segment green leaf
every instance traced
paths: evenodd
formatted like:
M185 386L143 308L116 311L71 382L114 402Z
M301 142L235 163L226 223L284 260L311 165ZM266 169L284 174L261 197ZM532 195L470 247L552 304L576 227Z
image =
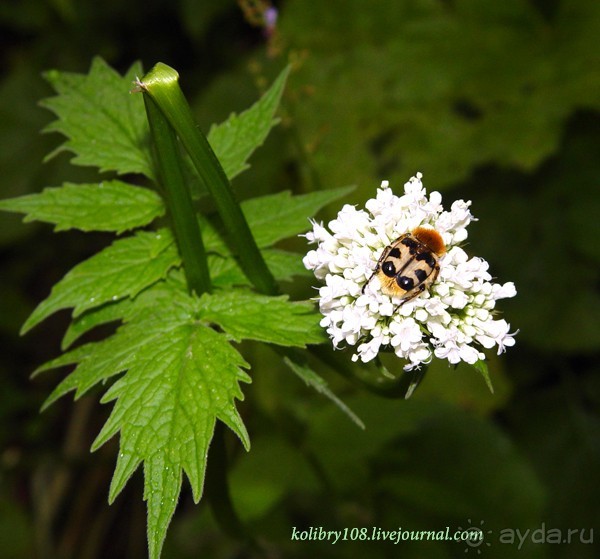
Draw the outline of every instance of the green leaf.
M217 287L223 288L235 285L250 285L249 281L233 257L226 257L218 255L208 255L208 262L212 284Z
M139 349L141 345L131 333L133 328L122 329L117 334L101 342L85 344L74 349L44 364L34 372L35 376L45 371L77 363L76 369L59 383L43 403L41 410L45 410L57 400L71 391L76 390L75 399L79 398L99 383L107 380L125 371L135 356L133 352Z
M341 400L329 389L327 382L305 363L303 363L298 360L293 360L286 356L284 356L284 363L299 377L309 386L313 388L318 392L328 398L360 428L365 430L365 425L359 417Z
M45 128L44 132L60 132L68 139L48 156L48 159L63 151L69 151L76 154L71 163L87 166L97 166L102 171L115 171L120 174L131 173L140 173L150 178L154 175L148 140L148 129L141 95L129 95L133 81L142 72L140 63L136 64L122 77L112 69L100 58L95 58L88 75L55 71L48 72L44 75L59 95L41 101L41 105L55 113L58 118Z
M241 290L232 290L203 295L200 299L187 293L181 271L173 271L166 280L156 282L133 298L87 311L93 315L92 324L117 318L125 320L113 336L101 342L84 345L42 366L37 372L76 363L76 369L60 383L45 402L44 408L73 389L77 399L98 384L123 374L107 392L102 402L117 400L110 417L94 442L95 450L120 431L120 450L109 496L112 503L136 469L143 463L145 478L145 498L148 503L148 536L151 558L158 557L181 490L183 471L188 476L196 502L201 498L208 450L217 418L229 426L249 449L248 435L233 401L243 397L238 383L251 380L243 370L249 366L230 344L230 338L259 340L286 346L301 346L322 341L323 336L318 317L310 304L289 302L286 297L268 297ZM216 332L214 325L219 326L225 333Z
M213 223L212 223L201 214L197 214L200 222L201 232L206 251L210 253L216 253L225 256L230 254L228 247L221 235Z
M322 329L319 325L320 317L314 310L312 303L298 302L290 302L286 296L275 297L256 294L245 290L238 289L210 295L206 294L201 298L200 314L203 319L217 324L235 340L248 339L286 346L296 346L303 347L307 344L318 344L325 340Z
M27 214L23 222L41 221L56 224L55 230L79 229L83 231L113 231L117 233L149 224L156 218L164 214L164 208L161 198L152 190L131 185L118 180L112 180L94 184L78 184L66 183L61 187L49 187L38 193L0 201L0 210Z
M490 378L489 373L487 362L484 360L479 360L471 366L475 369L483 376L484 380L489 389L492 394L494 393L494 389Z
M234 399L244 399L238 383L251 381L242 369L249 366L224 336L195 318L196 298L186 296L187 308L173 307L167 303L146 307L119 329L116 335L102 342L84 346L86 354L75 371L61 383L47 401L46 406L69 390L77 389L77 398L95 384L127 371L107 392L102 402L117 400L110 417L93 444L94 451L120 431L120 450L109 498L112 503L140 463L144 462L145 484L144 498L148 501L148 535L151 558L158 558L169 522L173 514L181 488L182 472L187 473L196 503L201 498L208 449L217 419L221 420L235 432L248 450L250 444L247 432L235 407ZM78 348L74 351L79 359L83 350Z
M250 445L248 435L234 404L234 399L244 399L238 382L250 382L250 377L240 369L248 366L242 357L228 342L225 336L192 320L185 322L167 324L163 335L149 341L125 376L108 391L103 401L117 400L112 413L93 445L95 450L120 430L121 448L110 492L110 502L114 500L141 461L144 461L145 487L144 496L148 504L148 533L150 558L160 557L160 550L181 489L182 472L187 473L196 503L201 499L208 449L217 419L221 420L236 433L248 450Z
M230 180L248 168L247 160L256 148L262 145L271 128L279 122L274 118L290 69L289 65L280 74L267 92L251 107L239 115L233 113L223 124L211 126L208 139L226 174Z
M67 348L82 335L100 325L128 318L140 308L152 305L168 299L174 305L187 290L183 276L180 270L171 270L167 282L157 282L141 292L134 300L127 298L109 302L87 310L73 318L63 337L61 348ZM249 281L243 273L234 258L215 255L210 255L208 259L211 273L211 280L215 286L223 288L235 285L249 285ZM263 253L264 258L277 280L290 280L292 276L309 274L302 264L301 255L285 251L273 249L265 249Z
M146 339L154 336L159 337L162 333L160 322L149 320L136 320L138 316L148 314L149 310L174 319L178 317L184 321L194 310L194 299L190 299L181 272L169 275L168 280L157 282L133 299L123 299L88 311L73 321L76 325L81 318L84 322L76 327L70 337L82 334L86 327L91 328L99 324L117 320L124 320L126 324L120 327L114 335L100 342L87 344L76 348L44 364L35 371L35 375L48 370L67 365L78 363L76 369L57 386L43 405L44 409L71 390L76 390L75 399L79 398L97 384L127 369L138 350L146 344ZM84 320L89 316L89 321Z
M77 316L87 310L128 296L133 297L145 288L164 277L171 268L179 264L179 256L171 234L168 230L164 229L157 232L139 232L130 237L118 240L102 251L76 266L60 281L54 286L49 297L40 303L22 327L22 333L26 332L34 326L58 310L73 307L73 316Z
M313 216L322 208L331 202L344 197L355 188L353 187L342 187L302 195L292 196L288 190L276 194L254 198L242 202L241 206L253 234L259 247L269 246L282 239L307 231L310 227L308 218Z
M50 370L66 366L80 363L86 359L95 350L96 344L90 343L78 347L73 350L63 354L58 357L47 362L37 368L32 374L32 379L41 373ZM42 409L45 409L50 403L49 399L43 404ZM76 387L73 385L70 389L66 390L63 394Z

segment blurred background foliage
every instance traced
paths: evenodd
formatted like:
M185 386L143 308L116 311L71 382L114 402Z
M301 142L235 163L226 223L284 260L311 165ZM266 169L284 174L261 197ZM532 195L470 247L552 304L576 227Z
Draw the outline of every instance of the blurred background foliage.
M385 177L397 191L418 170L429 190L442 190L446 203L466 197L479 221L471 226L467 251L487 258L498 281L515 281L519 296L500 305L518 334L516 346L499 359L490 354L493 396L474 370L434 366L409 402L373 395L320 365L319 371L368 425L362 432L327 401L275 366L272 353L248 344L254 380L241 407L253 441L249 455L232 439L231 495L247 528L269 557L465 557L465 553L490 557L597 558L597 544L556 544L498 542L502 529L584 529L600 538L599 216L600 3L587 0L329 0L285 0L274 4L279 16L275 26L264 26L265 3L247 0L141 0L95 2L80 0L2 0L0 10L0 197L17 196L70 180L96 180L94 170L70 166L68 153L40 162L59 142L58 136L38 133L52 118L36 104L52 92L40 75L47 68L85 72L97 54L123 73L138 58L147 69L160 60L177 68L203 129L250 105L288 60L295 65L281 109L282 122L234 185L241 199L291 188L296 193L356 184L350 203L363 204ZM110 410L98 403L98 394L74 403L66 398L40 416L37 409L59 376L28 380L29 372L58 353L66 316L57 314L22 340L17 333L27 314L69 268L107 243L108 236L52 232L50 226L21 224L18 217L4 214L0 222L0 539L3 558L145 557L145 515L139 474L111 508L105 503L117 444L90 455L89 446ZM216 525L206 504L194 506L185 490L163 556L177 558L258 556ZM345 543L291 542L292 527L336 529L368 526L424 530L477 526L486 532L486 541L479 549L453 542ZM284 286L296 299L313 296L309 277ZM347 368L352 366L347 352L335 354ZM318 217L331 220L337 207ZM303 238L289 242L304 251Z

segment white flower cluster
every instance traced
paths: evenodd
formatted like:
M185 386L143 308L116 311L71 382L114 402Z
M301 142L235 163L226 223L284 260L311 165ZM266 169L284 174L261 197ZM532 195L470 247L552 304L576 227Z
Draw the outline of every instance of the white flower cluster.
M395 196L384 180L375 197L365 203L366 211L347 204L329 224L329 231L321 224L312 221L313 230L305 235L309 242L318 244L316 250L310 250L303 260L304 265L326 284L319 288L318 303L324 317L321 322L336 348L344 344L357 346L353 359L367 362L376 357L381 348L391 348L397 356L408 361L404 369L409 370L431 361L434 356L455 365L461 361L473 364L486 358L480 349L497 346L498 355L516 343L506 320L493 318L496 300L516 296L516 290L512 281L503 285L492 283L487 262L481 258L468 256L458 245L467 238L467 227L474 218L469 210L470 202L456 200L448 211L443 211L441 194L433 191L428 198L419 173L404 184L404 196ZM379 280L375 275L369 282L382 251L398 237L420 226L432 226L442 237L448 251L440 259L440 274L430 289L417 297L400 305L401 300L381 293Z

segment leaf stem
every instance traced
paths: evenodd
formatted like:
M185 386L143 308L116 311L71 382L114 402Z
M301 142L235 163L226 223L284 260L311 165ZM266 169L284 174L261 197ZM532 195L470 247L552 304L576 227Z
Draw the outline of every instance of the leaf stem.
M259 292L266 294L278 294L278 287L273 276L267 266L253 237L239 205L235 198L231 185L221 165L206 138L196 125L189 105L179 86L177 72L172 68L162 63L157 63L138 85L142 90L146 92L158 106L167 120L176 132L189 155L205 187L212 197L229 236L229 241L234 253L238 255L240 265L249 279Z
M155 149L155 156L159 179L163 187L167 205L184 266L187 283L190 291L195 291L197 295L212 291L206 254L197 218L188 188L185 182L181 166L181 154L175 133L154 101L150 96L144 94L144 101L148 120Z

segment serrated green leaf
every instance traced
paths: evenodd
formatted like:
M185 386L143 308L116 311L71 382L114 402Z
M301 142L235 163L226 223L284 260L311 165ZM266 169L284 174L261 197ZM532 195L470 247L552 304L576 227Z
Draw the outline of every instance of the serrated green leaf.
M490 391L493 395L494 391L493 386L490 378L489 373L487 362L483 360L479 360L471 366L475 369L483 376L484 380Z
M287 66L280 74L267 92L251 107L239 115L233 114L222 124L213 126L210 130L208 140L219 160L227 176L230 180L249 167L247 160L256 148L262 145L270 130L279 121L273 117L277 108L291 67Z
M45 403L44 408L73 389L77 399L94 386L122 373L101 401L117 400L110 417L93 444L93 451L120 431L120 450L108 500L113 501L138 467L143 463L145 478L144 496L148 504L148 537L151 557L158 557L181 490L183 471L188 476L196 502L201 498L208 450L217 420L221 420L237 434L245 447L249 448L248 435L233 400L244 398L238 383L251 381L243 369L249 366L230 343L229 337L265 341L287 346L321 342L323 338L318 317L310 304L289 302L286 297L269 297L239 290L204 294L200 299L187 293L180 271L175 271L166 280L158 282L124 304L118 302L104 317L120 317L125 321L113 336L101 342L84 345L43 366L40 371L78 362L76 369L58 385ZM216 332L214 324L223 329L224 333Z
M144 497L148 504L148 537L151 557L158 557L181 490L182 471L186 473L191 485L196 503L201 498L208 450L217 418L221 420L236 433L248 450L249 446L248 435L234 404L235 399L244 399L238 383L251 381L242 369L249 366L223 335L196 320L193 316L172 318L149 310L139 324L144 324L151 335L144 335L144 328L139 327L130 341L135 348L133 357L128 359L128 372L112 386L104 397L103 402L117 400L112 413L93 445L94 450L120 431L120 451L109 498L113 501L140 463L144 463L145 485ZM103 352L95 356L97 361L110 361L112 356Z
M120 76L100 58L95 58L88 75L55 71L48 72L44 75L59 95L41 101L41 105L55 113L58 118L47 126L44 132L60 132L68 139L48 156L49 158L65 150L76 154L71 163L87 166L97 166L102 171L115 171L120 174L131 173L140 173L150 178L154 175L149 146L147 124L141 95L129 95L134 79L142 73L141 64L135 64L124 76Z
M144 499L147 503L147 534L150 559L160 559L162 548L168 527L175 511L182 485L182 469L179 461L172 459L170 448L166 448L161 452L153 453L144 461ZM206 468L206 454L202 466Z
M273 297L256 294L245 290L239 289L212 294L202 295L199 311L203 319L215 323L236 340L248 339L281 345L303 347L307 344L317 344L325 341L323 330L319 327L320 316L316 313L312 304L303 302L290 302L286 296Z
M0 210L27 214L23 222L40 221L56 224L55 230L79 229L83 231L112 231L120 234L124 231L147 225L156 218L164 214L164 208L161 198L154 192L146 188L130 185L116 179L95 184L80 184L66 183L60 187L49 187L38 193L0 201Z
M94 386L121 372L125 371L150 339L163 337L170 321L200 320L204 324L217 325L236 340L249 339L273 343L284 346L301 346L324 341L322 330L318 325L320 317L309 303L288 301L286 296L270 297L239 289L206 294L200 299L189 295L180 269L170 273L167 280L157 282L146 289L133 299L125 299L89 310L74 321L88 317L90 321L75 328L70 340L82 329L115 320L122 320L126 323L118 328L114 335L102 341L79 347L41 366L36 373L71 364L79 363L75 370L57 386L44 404L44 408L72 390L76 390L75 399L79 398Z
M217 228L207 219L202 215L198 213L202 237L206 251L210 253L215 253L223 255L230 254L226 244L217 230Z
M54 286L48 298L41 302L22 327L22 333L26 332L34 326L58 310L73 307L73 316L77 316L87 310L124 297L133 297L150 285L164 277L171 268L179 264L179 255L170 231L164 229L157 232L139 232L130 237L118 240L105 249L75 267L60 281Z
M365 430L365 425L359 417L341 400L329 389L327 382L305 363L293 360L286 356L284 356L284 363L299 377L309 386L313 388L318 392L328 398L360 428Z
M306 231L310 228L309 219L322 208L331 202L344 197L354 189L354 187L341 187L302 195L292 196L288 190L276 194L254 198L241 202L242 209L257 243L260 248L270 246L280 240Z
M83 346L48 364L45 369L79 361L77 368L52 393L44 407L74 388L77 398L95 385L119 374L125 373L107 392L102 402L117 400L110 417L93 444L93 451L120 431L120 451L109 497L112 503L137 468L143 461L145 476L145 498L148 503L148 535L151 558L158 556L181 489L182 471L189 479L196 502L201 498L208 449L217 419L222 421L234 431L248 450L249 446L248 434L236 409L234 399L244 399L238 383L251 381L243 369L249 366L225 336L196 318L198 299L188 295L181 288L180 305L168 300L149 306L149 298L113 336L101 342Z

